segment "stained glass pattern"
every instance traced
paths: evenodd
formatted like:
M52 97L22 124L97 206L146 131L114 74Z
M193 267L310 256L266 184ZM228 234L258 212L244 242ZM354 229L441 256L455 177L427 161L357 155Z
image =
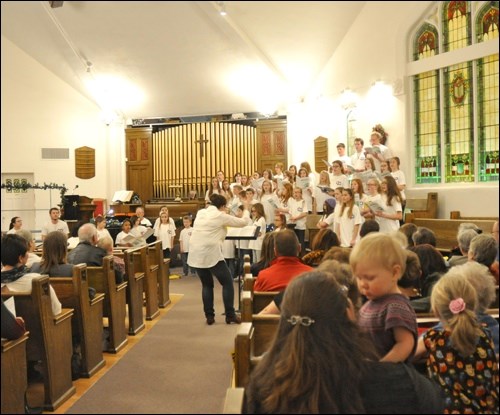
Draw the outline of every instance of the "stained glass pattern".
M438 71L430 71L418 75L414 77L416 102L415 109L416 141L416 153L417 157L416 170L416 183L438 183L441 179L440 157L439 110L439 102Z
M445 106L444 110L445 116L445 133L447 167L446 172L446 182L467 182L474 181L474 174L473 170L474 160L472 104L472 83L470 82L471 66L471 62L452 66L445 69Z
M414 60L419 60L430 57L434 56L439 53L438 50L438 46L439 46L437 29L433 26L429 24L424 24L419 31L416 38L416 43L414 46Z
M499 58L498 53L490 56L483 56L473 61L464 61L455 65L418 74L413 76L414 96L415 156L416 154L415 173L416 183L499 182ZM469 51L474 52L472 42L486 42L499 38L499 1L485 2L474 16L474 32L472 31L471 10L471 1L449 1L438 4L441 21L438 29L427 20L421 24L413 36L412 47L412 60L432 59L439 53L463 49L464 56L470 55Z
M443 43L444 51L450 51L466 47L471 44L470 15L470 7L469 2L463 1L450 1L443 9L443 27L444 41Z

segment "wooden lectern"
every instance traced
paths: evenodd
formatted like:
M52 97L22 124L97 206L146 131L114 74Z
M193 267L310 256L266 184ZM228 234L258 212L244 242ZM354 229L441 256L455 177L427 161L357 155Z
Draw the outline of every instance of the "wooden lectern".
M62 209L62 218L66 221L81 221L89 222L93 215L96 206L92 204L92 199L88 197L84 196L74 195L65 196L65 202Z

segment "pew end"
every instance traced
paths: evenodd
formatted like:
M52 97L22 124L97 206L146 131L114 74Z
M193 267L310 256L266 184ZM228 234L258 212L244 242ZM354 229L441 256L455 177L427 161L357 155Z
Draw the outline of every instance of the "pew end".
M15 302L16 314L23 317L27 329L30 333L26 346L26 352L27 360L37 361L41 360L42 364L44 393L43 404L44 409L51 411L55 410L72 396L76 391L72 381L71 364L72 344L71 320L74 313L73 309L63 308L60 314L53 316L50 294L49 276L43 275L32 280L32 292L14 292L2 287L2 297L7 298L12 296Z
M74 314L72 320L72 325L73 337L77 338L80 346L82 357L82 366L81 377L90 377L105 366L105 362L102 351L103 317L103 304L105 295L97 292L94 298L90 300L86 264L73 265L73 277L51 277L50 282L63 306L74 309Z
M27 369L26 344L29 336L29 332L25 332L20 338L13 340L1 339L1 414L25 414L25 394L27 387Z
M427 194L427 198L407 198L406 203L405 210L409 210L405 214L405 222L414 222L414 219L419 218L437 218L438 198L438 192L430 192Z
M115 274L112 254L103 258L103 264L101 267L87 266L87 276L90 286L94 287L98 293L104 294L104 309L103 316L108 318L109 339L105 352L116 353L128 344L126 325L126 294L128 283L127 281L117 284Z

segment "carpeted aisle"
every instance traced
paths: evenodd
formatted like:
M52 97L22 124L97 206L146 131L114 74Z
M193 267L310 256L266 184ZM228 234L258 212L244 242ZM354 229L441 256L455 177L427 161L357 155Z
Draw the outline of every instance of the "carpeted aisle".
M226 389L231 385L232 365L231 354L238 325L226 325L224 320L221 287L215 279L215 295L216 325L206 326L201 300L201 284L197 277L185 277L170 281L170 293L183 294L182 299L147 333L141 341L136 345L82 397L66 412L71 414L154 413L222 413ZM237 309L237 287L235 283L235 305Z

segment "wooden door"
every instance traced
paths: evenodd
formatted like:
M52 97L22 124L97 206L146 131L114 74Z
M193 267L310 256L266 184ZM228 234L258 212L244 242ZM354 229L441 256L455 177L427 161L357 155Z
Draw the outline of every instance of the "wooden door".
M261 172L265 169L270 169L274 172L274 165L278 162L282 162L284 166L284 170L286 170L288 166L287 155L287 121L283 119L275 119L273 120L260 120L256 123L257 133L257 169Z
M127 190L131 190L138 194L144 204L153 197L152 172L152 129L148 127L143 128L130 128L126 129L126 154L127 160L126 164L127 178Z

